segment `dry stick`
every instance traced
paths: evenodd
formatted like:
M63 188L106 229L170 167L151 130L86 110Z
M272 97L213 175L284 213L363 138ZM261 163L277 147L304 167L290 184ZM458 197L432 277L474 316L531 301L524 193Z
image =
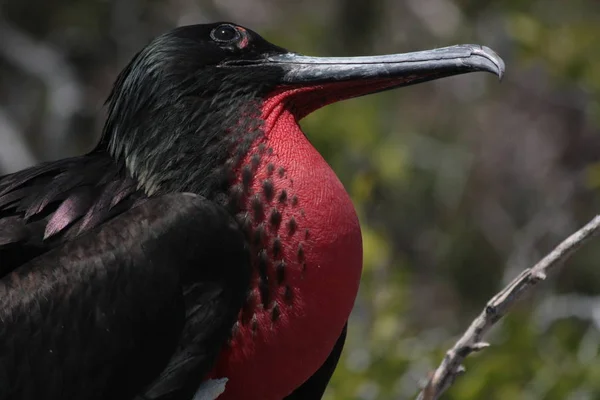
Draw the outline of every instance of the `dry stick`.
M465 371L462 362L468 355L488 347L488 343L482 341L483 336L490 330L492 326L506 314L510 307L526 293L528 289L546 278L547 272L558 266L600 230L600 215L593 219L581 229L573 234L561 243L557 247L534 266L525 270L515 279L489 301L483 311L471 324L464 334L446 354L442 362L430 378L426 386L418 396L416 400L436 400L452 385L456 378Z

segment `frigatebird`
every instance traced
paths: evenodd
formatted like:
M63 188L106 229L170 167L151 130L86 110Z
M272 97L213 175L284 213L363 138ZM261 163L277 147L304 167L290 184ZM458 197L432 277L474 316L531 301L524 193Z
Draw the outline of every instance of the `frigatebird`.
M341 354L347 321L357 293L362 265L361 231L352 203L342 184L299 127L298 120L331 102L473 71L487 71L502 77L504 62L488 47L465 45L401 54L368 57L322 58L299 55L269 43L253 31L229 22L179 27L158 37L141 50L120 74L107 101L108 114L99 144L86 155L41 164L0 178L0 399L192 399L200 383L215 378L228 378L222 399L320 399Z

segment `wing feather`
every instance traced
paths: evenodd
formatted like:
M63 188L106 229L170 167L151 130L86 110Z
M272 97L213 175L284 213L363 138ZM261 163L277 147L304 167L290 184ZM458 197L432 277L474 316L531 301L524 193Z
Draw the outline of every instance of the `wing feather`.
M129 177L123 169L119 167L109 155L104 153L92 153L87 155L40 165L0 178L0 268L0 272L5 273L14 269L23 263L96 227L134 205L144 194L138 191L134 180Z
M0 374L0 400L66 399L127 400L145 392L144 388L161 387L161 393L150 398L191 398L201 379L211 368L221 347L226 341L244 300L250 277L249 258L243 235L235 222L223 208L197 195L172 194L148 200L70 241L59 246L20 266L0 280ZM14 221L14 216L0 221Z

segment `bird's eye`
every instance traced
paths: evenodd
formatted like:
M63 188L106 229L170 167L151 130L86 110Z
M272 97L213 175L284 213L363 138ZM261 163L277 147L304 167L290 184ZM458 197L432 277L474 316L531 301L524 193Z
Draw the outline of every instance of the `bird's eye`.
M234 27L230 25L220 25L211 31L210 35L213 40L220 43L228 43L236 40L240 38L240 34L238 30Z

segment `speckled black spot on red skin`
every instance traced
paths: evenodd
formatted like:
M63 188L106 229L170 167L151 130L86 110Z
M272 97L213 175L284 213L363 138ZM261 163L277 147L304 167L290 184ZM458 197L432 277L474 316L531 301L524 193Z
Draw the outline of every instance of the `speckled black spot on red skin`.
M273 148L271 147L270 146L267 150L267 154L270 155L274 154L273 153Z
M228 202L228 207L230 211L239 210L242 206L242 201L244 194L243 188L241 184L235 184L230 190Z
M266 148L266 145L264 143L260 143L258 147L258 150L260 154L263 154Z
M247 211L243 213L238 215L237 217L238 223L239 223L242 230L246 235L250 234L252 226L252 218L251 220L250 215Z
M309 239L310 233L309 235L309 230L307 229L305 229L305 240Z
M268 258L267 250L263 248L258 252L257 263L258 270L259 274L261 280L266 280L267 273L269 261L269 256Z
M273 173L275 169L275 168L274 164L270 163L268 163L267 166L267 172L270 177Z
M250 188L250 184L252 180L253 174L250 166L248 165L244 165L242 169L242 183L244 191L244 193L249 193Z
M293 291L289 285L286 285L284 289L284 299L287 305L292 306L293 304L293 298L294 296Z
M295 195L294 195L291 200L291 202L292 206L296 206L298 203L298 197Z
M234 180L236 176L235 169L236 167L239 163L239 161L235 160L235 157L227 160L224 165L220 173L222 180L223 178L226 182L230 182Z
M255 247L259 247L263 245L265 243L266 239L266 232L265 225L266 224L262 223L255 228L252 237L253 235L253 240L252 242Z
M297 227L297 223L294 217L291 217L287 224L288 228L288 231L289 235L293 235L296 231L298 226Z
M262 185L263 189L263 192L265 196L266 200L270 202L273 198L274 194L274 186L272 180L268 179L267 179L265 180L264 180Z
M297 254L298 260L299 262L303 262L305 259L305 254L304 250L303 245L301 242L298 246Z
M285 274L286 264L283 260L281 260L277 263L276 267L276 271L277 281L278 285L280 285L284 282L285 278Z
M259 290L263 307L266 308L270 302L269 282L268 273L269 258L266 249L261 249L258 254L257 264L259 276Z
M287 192L284 188L280 193L278 199L280 203L285 203L287 200Z
M258 319L256 315L257 314L253 315L251 325L252 334L254 335L257 333L258 329Z
M278 169L278 174L280 178L283 178L285 173L285 168L280 166Z
M247 154L250 148L252 141L250 137L253 135L249 135L246 139L241 141L238 145L236 150L235 151L235 156L234 161L236 164L240 162L243 157Z
M279 318L281 313L280 310L278 303L275 303L271 311L272 322L277 322Z
M241 321L242 325L247 326L250 321L252 317L254 314L255 300L255 296L253 292L250 292L246 300L246 304L245 304L241 314Z
M251 160L252 168L255 172L257 170L258 166L260 163L260 155L257 153L255 153L251 156Z
M264 212L263 203L261 199L258 195L254 195L251 201L251 205L253 212L254 221L256 222L261 221L264 217Z
M302 264L302 274L305 274L307 269L307 265L304 261Z
M281 253L282 249L282 244L280 236L279 235L274 239L273 244L273 256L274 258L278 258Z
M260 279L259 284L259 291L261 295L261 302L263 306L263 308L267 308L270 302L271 298L269 288L268 277L265 277L265 279Z
M279 228L282 218L280 211L274 208L271 212L270 218L269 218L272 228L277 229Z

